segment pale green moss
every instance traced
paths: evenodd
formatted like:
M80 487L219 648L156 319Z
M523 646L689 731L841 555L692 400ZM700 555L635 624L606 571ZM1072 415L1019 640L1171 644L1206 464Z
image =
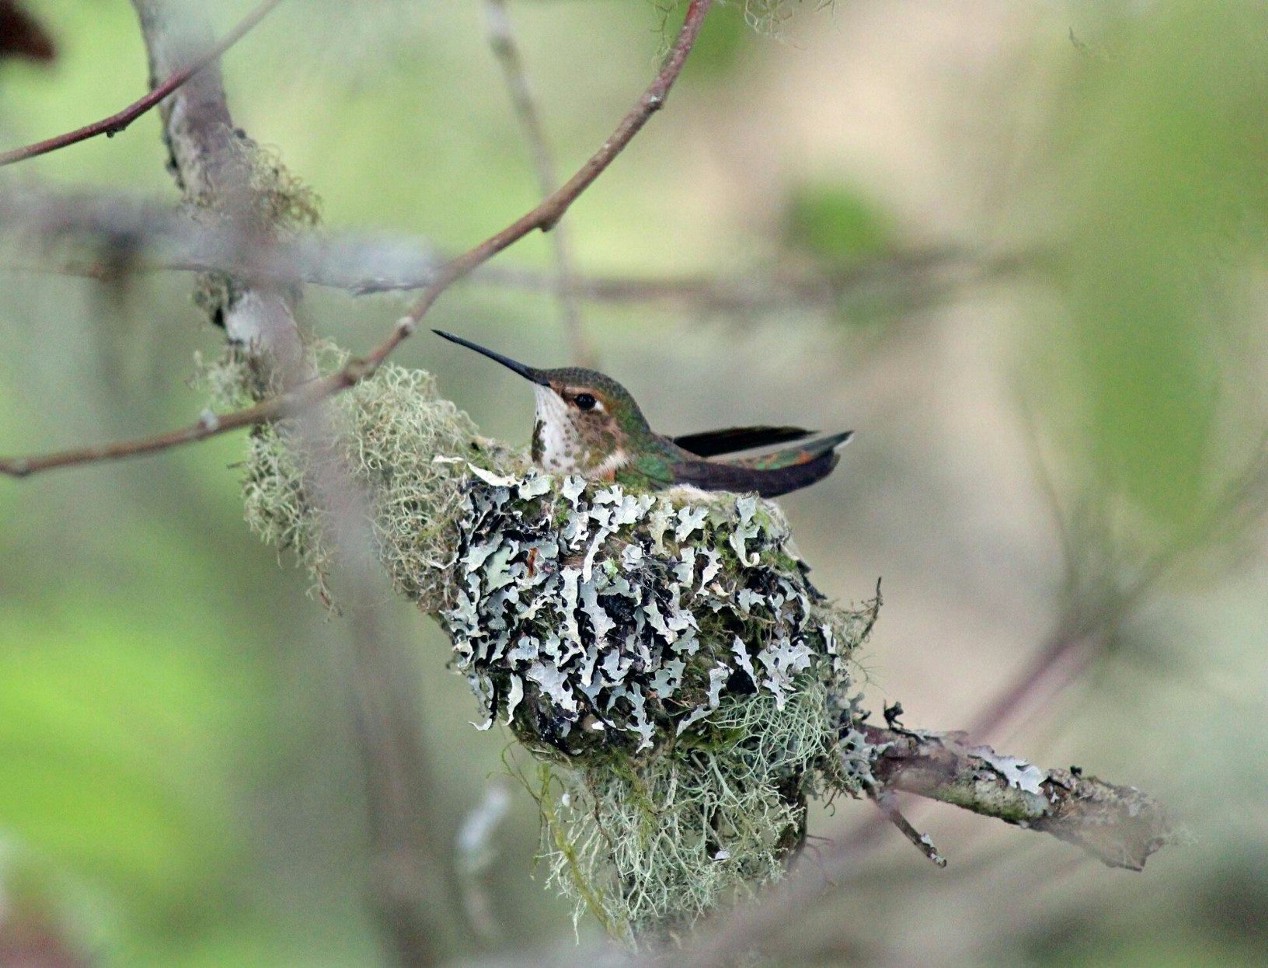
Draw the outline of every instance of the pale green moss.
M463 487L469 476L468 463L505 469L521 466L516 454L479 437L470 418L450 401L438 398L430 373L387 365L370 378L334 397L327 406L333 442L354 480L363 485L370 512L368 525L374 536L381 561L398 590L432 614L440 610L450 579L447 569L457 549L456 523L464 502ZM256 428L250 435L243 483L246 520L265 542L293 552L310 572L323 601L333 601L328 582L332 560L327 511L316 506L309 493L314 449L293 446L293 427L289 420ZM258 378L239 351L205 370L203 378L221 408L256 398ZM314 348L319 370L327 373L343 365L347 356L325 345Z

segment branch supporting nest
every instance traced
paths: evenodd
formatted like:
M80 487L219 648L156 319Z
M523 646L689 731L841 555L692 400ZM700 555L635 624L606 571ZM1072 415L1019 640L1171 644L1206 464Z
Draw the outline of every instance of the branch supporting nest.
M902 791L950 804L1030 830L1046 833L1078 846L1109 866L1141 871L1150 854L1181 839L1166 811L1155 798L1135 788L1116 785L1084 774L1078 768L1043 770L1017 758L1000 754L988 746L970 744L965 733L928 733L863 725L860 731L877 750L872 771L882 796Z

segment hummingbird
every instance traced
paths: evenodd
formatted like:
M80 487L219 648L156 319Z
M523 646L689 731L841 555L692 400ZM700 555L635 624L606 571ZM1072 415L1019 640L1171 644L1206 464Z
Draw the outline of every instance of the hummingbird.
M670 437L654 432L631 394L613 379L597 371L575 367L547 369L533 368L466 339L435 329L435 334L498 362L534 384L536 415L531 447L532 461L547 473L578 474L589 479L607 480L647 490L686 485L704 490L750 492L769 498L805 487L828 475L840 459L837 450L853 436L853 430L815 438L815 432L792 426L763 426L741 427ZM716 459L739 451L795 443L761 455Z

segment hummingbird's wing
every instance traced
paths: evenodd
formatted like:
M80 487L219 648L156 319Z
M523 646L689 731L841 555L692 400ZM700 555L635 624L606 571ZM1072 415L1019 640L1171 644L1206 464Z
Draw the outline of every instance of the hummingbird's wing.
M849 431L813 440L798 447L787 448L768 454L731 461L698 460L688 456L671 464L673 483L691 485L709 490L726 490L740 492L755 492L764 497L774 497L808 486L828 475L840 459L836 449L849 441L853 432Z
M813 435L814 431L792 426L761 426L729 428L692 434L671 438L677 446L699 457L711 457L756 448L788 443L805 439Z

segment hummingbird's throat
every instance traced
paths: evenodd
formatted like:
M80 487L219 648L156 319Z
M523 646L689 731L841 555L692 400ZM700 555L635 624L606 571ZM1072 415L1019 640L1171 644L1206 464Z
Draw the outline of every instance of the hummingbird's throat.
M532 457L535 463L548 473L565 474L579 474L586 477L609 477L626 462L626 455L607 434L597 433L593 427L579 425L579 417L558 394L548 387L538 386L534 388L536 397L536 421L532 442Z

